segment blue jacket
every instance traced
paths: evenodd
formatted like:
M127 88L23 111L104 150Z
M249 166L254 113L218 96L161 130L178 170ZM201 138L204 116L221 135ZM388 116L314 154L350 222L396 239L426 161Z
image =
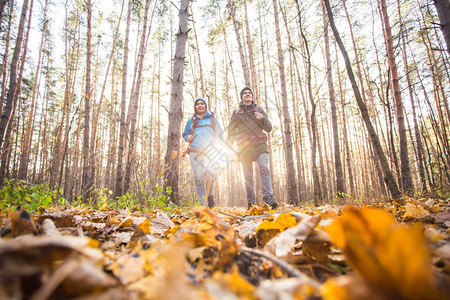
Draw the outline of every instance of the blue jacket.
M189 152L200 152L204 150L213 143L216 137L221 137L223 133L222 129L218 120L214 117L214 113L207 111L205 115L201 118L197 115L196 115L189 119L186 125L183 133L183 137L186 142L188 142L188 138L192 133L194 122L198 122L197 126L195 127L194 138L190 146ZM212 118L216 119L215 120L215 133L212 124Z

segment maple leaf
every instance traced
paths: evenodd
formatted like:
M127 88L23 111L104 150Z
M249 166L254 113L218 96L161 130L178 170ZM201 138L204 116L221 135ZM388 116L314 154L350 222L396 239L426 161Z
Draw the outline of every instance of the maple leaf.
M406 210L407 211L403 214L403 218L406 219L410 218L415 219L421 219L430 215L430 213L426 210L425 210L423 206L419 205L417 205L417 206L411 203L407 203L404 207Z

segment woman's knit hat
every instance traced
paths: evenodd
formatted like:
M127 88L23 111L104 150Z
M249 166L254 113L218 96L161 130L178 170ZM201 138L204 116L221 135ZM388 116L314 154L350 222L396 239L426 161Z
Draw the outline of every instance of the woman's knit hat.
M207 102L204 98L200 97L197 97L194 102L194 112L195 110L195 106L198 100L199 101L203 101L206 107L206 109L208 108L207 103Z

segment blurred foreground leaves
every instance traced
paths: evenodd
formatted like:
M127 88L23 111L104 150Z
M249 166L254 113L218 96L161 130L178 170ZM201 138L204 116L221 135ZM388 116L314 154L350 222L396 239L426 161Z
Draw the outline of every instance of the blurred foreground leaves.
M0 251L0 299L280 299L450 299L450 244L448 238L450 219L450 207L447 201L431 199L404 199L400 202L381 204L376 207L303 207L281 206L275 212L263 207L254 207L249 211L239 208L215 208L197 207L188 213L176 212L170 216L160 210L144 214L136 211L111 209L93 210L69 207L62 209L41 207L39 214L31 215L22 208L9 211L0 211L1 228Z

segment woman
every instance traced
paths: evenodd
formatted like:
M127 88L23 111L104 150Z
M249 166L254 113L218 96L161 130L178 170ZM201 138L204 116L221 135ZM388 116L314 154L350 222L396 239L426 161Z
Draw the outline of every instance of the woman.
M194 116L188 120L183 133L184 140L189 143L188 153L189 153L191 167L193 171L197 197L199 197L202 206L207 204L211 209L215 204L213 197L214 181L214 167L216 163L214 160L214 153L217 137L222 136L222 128L212 112L207 111L207 104L205 98L199 97L194 100ZM204 200L206 195L207 201Z

